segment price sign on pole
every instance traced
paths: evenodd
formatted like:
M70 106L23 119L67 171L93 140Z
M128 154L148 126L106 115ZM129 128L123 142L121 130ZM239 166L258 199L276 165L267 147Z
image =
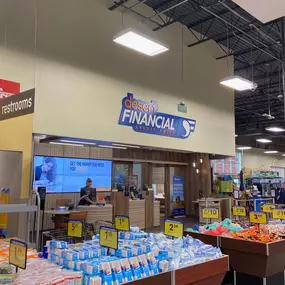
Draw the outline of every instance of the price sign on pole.
M9 263L13 265L22 269L26 269L27 251L27 244L24 242L18 240L12 239L10 240L9 257Z
M115 228L120 231L129 231L130 229L129 217L127 216L115 216Z
M99 239L100 245L106 247L114 249L118 249L118 232L116 229L109 227L101 226L100 229L100 237Z
M205 219L219 219L219 209L213 208L203 208L202 211L202 218Z
M68 236L70 237L74 237L81 238L83 233L83 226L82 221L73 220L69 220L68 223Z
M273 209L274 209L277 207L273 204L266 204L262 206L262 211L266 213L272 213Z
M166 219L164 225L164 231L165 235L177 238L179 238L183 236L184 226L183 222L176 221L168 219Z
M236 216L240 216L245 217L246 215L246 208L241 206L234 206L233 209L233 215Z
M272 213L273 214L273 218L275 219L279 219L284 220L285 218L285 209L274 209Z
M249 215L250 221L251 223L260 224L266 224L267 222L267 220L266 213L260 212L250 212Z

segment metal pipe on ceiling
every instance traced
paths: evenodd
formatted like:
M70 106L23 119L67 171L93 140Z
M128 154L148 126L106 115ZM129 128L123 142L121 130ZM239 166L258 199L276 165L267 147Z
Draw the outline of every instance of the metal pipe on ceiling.
M219 16L215 13L211 11L207 8L203 6L201 8L205 11L211 14L222 21L223 22L228 25L237 30L243 34L250 38L254 41L257 42L263 46L267 48L268 46L259 40L255 38L250 35L249 35L242 30L232 24L226 20Z
M140 1L135 4L131 6L130 6L123 11L122 10L123 13L128 11L134 8L135 7L136 7L141 4L145 3L147 0L142 0L144 1Z
M185 0L172 6L158 13L153 14L152 16L148 17L141 22L144 22L153 18L156 16L159 16L171 10L184 4L190 0Z
M239 36L234 33L236 32L233 32L234 35L241 40L250 45L261 51L269 56L274 59L280 62L282 62L282 60L280 60L280 59L265 51L261 48L254 44ZM269 47L270 46L266 47L269 48Z

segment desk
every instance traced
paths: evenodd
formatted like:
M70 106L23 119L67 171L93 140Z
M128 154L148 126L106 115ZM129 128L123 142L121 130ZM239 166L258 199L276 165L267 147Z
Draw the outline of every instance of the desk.
M80 212L76 210L47 210L46 209L45 214L53 215L54 217L55 230L56 229L62 229L67 228L67 221L69 217L70 214L76 212Z

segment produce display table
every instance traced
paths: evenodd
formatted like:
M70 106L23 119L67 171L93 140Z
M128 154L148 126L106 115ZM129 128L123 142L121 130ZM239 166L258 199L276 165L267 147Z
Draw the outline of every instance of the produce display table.
M229 256L223 256L222 258L199 264L187 267L173 271L157 275L130 283L136 285L146 285L144 284L153 285L161 284L166 285L219 285L221 284L225 274L229 269Z
M209 235L198 233L184 231L184 236L186 236L188 235L196 239L198 239L207 244L211 245L215 247L220 247L220 238L219 236L215 236Z
M284 277L285 265L285 240L268 243L260 243L235 239L222 237L220 238L222 253L229 255L230 260L230 264L234 271L234 284L240 285L242 284L265 285L284 285L285 283Z

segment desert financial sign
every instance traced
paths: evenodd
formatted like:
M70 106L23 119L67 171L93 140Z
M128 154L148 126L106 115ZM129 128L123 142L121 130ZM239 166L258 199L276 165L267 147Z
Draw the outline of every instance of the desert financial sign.
M154 101L149 102L140 100L134 98L133 94L129 93L123 98L122 103L122 107L120 115L118 124L126 126L132 127L134 131L144 133L171 137L185 139L189 137L191 133L195 130L196 121L192 119L186 118L158 112L158 104Z

